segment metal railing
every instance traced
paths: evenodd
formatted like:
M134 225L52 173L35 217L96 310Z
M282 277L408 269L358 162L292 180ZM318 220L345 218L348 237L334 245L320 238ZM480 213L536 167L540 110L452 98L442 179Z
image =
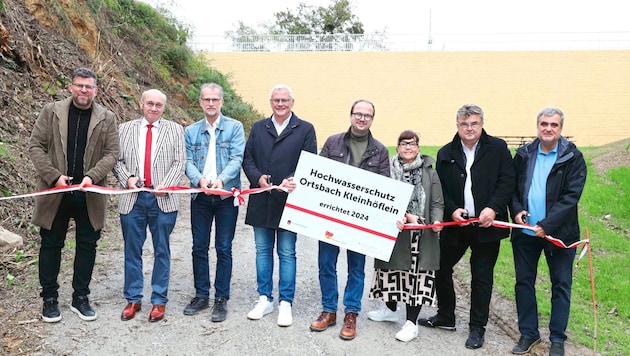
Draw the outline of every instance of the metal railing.
M583 33L527 33L483 34L409 34L405 35L371 34L354 35L350 34L296 35L247 35L230 38L219 36L196 35L189 44L193 50L216 52L324 52L339 51L346 52L369 51L512 51L535 50L630 50L630 32L585 32Z

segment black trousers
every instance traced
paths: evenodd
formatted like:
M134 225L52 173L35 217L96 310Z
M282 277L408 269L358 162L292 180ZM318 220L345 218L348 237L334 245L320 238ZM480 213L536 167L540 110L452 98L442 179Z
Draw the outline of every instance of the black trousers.
M100 238L101 230L95 231L89 220L85 193L76 191L71 193L65 193L50 230L40 228L41 244L39 255L39 278L42 289L40 296L44 298L51 297L58 297L58 278L61 262L61 251L64 246L70 219L74 219L76 227L76 248L74 262L74 271L72 283L73 289L73 298L90 294L89 285L92 275L95 259L97 242Z
M436 290L438 301L438 316L455 324L455 315L456 299L453 281L453 267L458 263L470 246L471 252L470 262L471 276L471 304L469 326L473 328L482 328L486 326L489 316L489 307L492 293L493 281L493 272L498 256L501 241L479 243L479 235L483 234L484 228L468 226L462 228L462 234L457 238L455 243L444 238L440 239L440 268L436 273Z

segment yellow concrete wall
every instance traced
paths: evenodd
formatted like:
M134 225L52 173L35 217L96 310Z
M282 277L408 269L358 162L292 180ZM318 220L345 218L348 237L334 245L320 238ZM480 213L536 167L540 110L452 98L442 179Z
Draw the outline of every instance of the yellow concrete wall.
M573 136L578 146L599 145L630 137L630 125L623 121L630 116L630 51L526 51L521 52L405 52L231 53L208 53L207 57L212 67L230 75L238 93L266 116L271 114L269 100L270 88L279 83L287 84L293 89L295 97L294 113L315 125L320 148L327 136L348 129L350 105L358 98L373 100L377 113L372 129L374 135L386 145L394 145L399 133L407 128L420 132L422 145L441 145L451 140L456 131L454 114L461 105L473 102L485 110L485 129L492 135L536 135L535 116L544 106L557 106L565 112L564 135Z

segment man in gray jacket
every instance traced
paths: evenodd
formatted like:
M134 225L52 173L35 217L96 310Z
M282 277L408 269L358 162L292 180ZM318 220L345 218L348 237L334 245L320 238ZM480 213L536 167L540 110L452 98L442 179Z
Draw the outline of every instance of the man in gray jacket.
M116 163L119 145L115 114L93 101L98 91L96 74L89 69L79 68L72 73L72 84L67 86L73 97L45 105L35 123L29 143L29 154L38 176L37 190L68 187L74 183L106 185L106 177ZM36 196L32 223L40 227L41 243L39 255L39 278L42 289L40 295L44 300L42 318L45 322L57 322L62 319L58 306L59 285L57 281L61 262L61 251L64 245L70 219L74 219L76 227L76 251L74 261L73 290L71 308L83 320L95 320L97 315L89 303L89 287L96 255L96 246L104 226L107 196L79 191Z

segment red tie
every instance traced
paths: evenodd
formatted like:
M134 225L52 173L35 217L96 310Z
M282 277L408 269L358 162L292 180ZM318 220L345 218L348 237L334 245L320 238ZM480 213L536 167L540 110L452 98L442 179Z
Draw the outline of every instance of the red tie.
M147 129L145 149L144 166L144 185L148 187L152 186L151 173L151 158L152 136L152 132L151 128L154 126L151 124L147 124Z

